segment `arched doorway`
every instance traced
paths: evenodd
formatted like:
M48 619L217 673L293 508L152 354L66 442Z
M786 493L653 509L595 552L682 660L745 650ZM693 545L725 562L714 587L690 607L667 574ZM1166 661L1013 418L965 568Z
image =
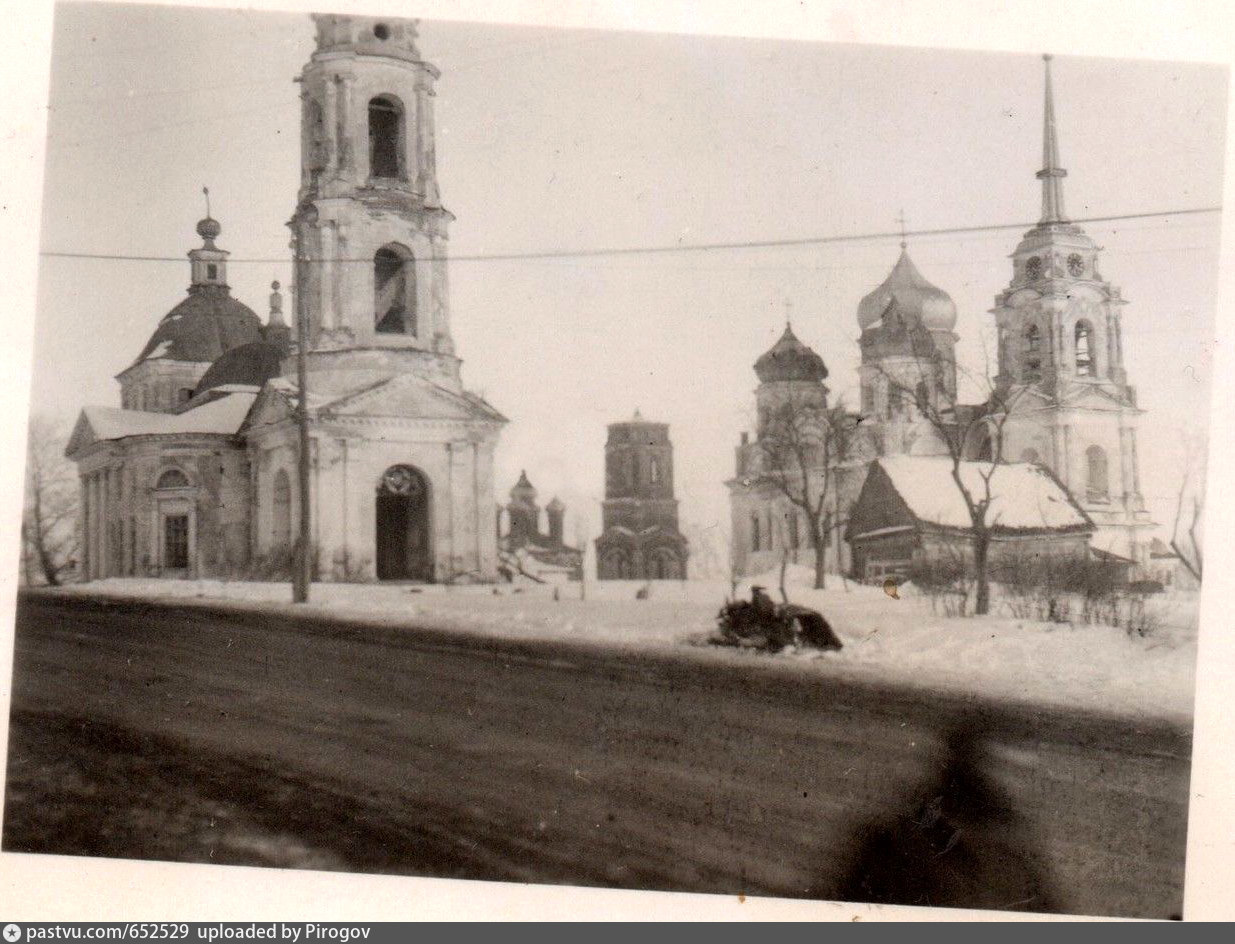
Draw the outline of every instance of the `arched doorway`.
M614 549L604 553L601 559L600 579L626 580L632 577L630 556L624 549Z
M674 550L662 547L655 550L651 556L651 572L648 576L653 579L670 580L679 580L683 577L680 559Z
M433 562L431 550L431 507L428 481L420 471L408 465L395 465L385 471L377 489L376 504L376 567L378 580L393 580L431 581L433 577Z

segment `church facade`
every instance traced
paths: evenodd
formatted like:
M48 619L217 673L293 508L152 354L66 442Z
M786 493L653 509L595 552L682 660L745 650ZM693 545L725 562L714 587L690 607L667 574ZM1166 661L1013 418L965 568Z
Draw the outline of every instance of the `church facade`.
M1147 566L1152 527L1141 494L1136 447L1139 409L1124 366L1121 293L1099 274L1099 247L1065 215L1049 58L1046 59L1041 219L1013 251L1013 278L992 309L998 335L998 365L988 402L968 405L957 403L956 306L948 294L924 279L901 242L901 255L886 279L858 303L860 404L858 410L834 422L835 445L824 467L807 464L804 479L818 496L826 489L829 529L821 542L828 569L857 575L849 539L855 536L849 520L873 463L887 457L922 458L921 478L928 478L939 456L950 454L944 436L953 436L966 460L1041 466L1060 485L1087 524L1090 545L1096 554L1134 568ZM769 473L765 416L770 402L785 393L826 404L824 361L787 330L781 340L756 362L758 423L754 438L744 433L737 450L735 475L729 482L735 571L739 576L761 573L785 559L814 565L816 549L800 537L806 523ZM1021 521L1021 530L1036 531L1043 544L1075 545L1075 532Z
M192 279L188 298L163 318L138 360L121 374L122 408L86 407L67 447L82 477L83 574L87 579L134 575L199 576L237 574L287 557L299 527L296 349L301 344L306 364L310 528L318 575L324 579L493 580L497 574L492 455L506 418L464 387L451 335L447 259L450 213L441 204L435 162L433 100L437 71L418 52L414 20L315 14L316 48L301 74L301 178L290 225L295 269L294 321L305 329L291 340L276 291L268 325L230 295L218 223L208 216L197 228L205 244L190 254Z

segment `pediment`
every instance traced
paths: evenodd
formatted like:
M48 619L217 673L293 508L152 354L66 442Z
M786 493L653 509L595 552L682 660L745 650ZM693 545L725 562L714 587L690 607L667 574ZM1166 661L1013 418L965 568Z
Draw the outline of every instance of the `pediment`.
M273 383L268 383L258 395L241 429L242 433L254 428L275 425L294 417L295 407L290 388L286 389Z
M82 410L74 426L65 450L65 456L70 458L91 445L99 439L90 421L87 411Z
M465 391L450 390L415 374L405 374L337 399L320 410L323 415L427 420L504 422L505 418L482 399Z
M1065 393L1062 399L1064 404L1071 408L1108 410L1114 407L1125 407L1129 406L1119 396L1103 387L1089 384L1071 386Z

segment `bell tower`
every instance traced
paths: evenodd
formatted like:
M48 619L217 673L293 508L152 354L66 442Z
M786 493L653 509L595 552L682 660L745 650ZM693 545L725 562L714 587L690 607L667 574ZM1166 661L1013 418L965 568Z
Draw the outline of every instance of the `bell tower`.
M373 16L315 15L316 48L298 79L301 93L301 176L296 210L289 224L296 263L296 303L308 321L308 369L383 374L412 370L454 387L460 382L451 335L446 263L448 228L454 217L442 207L438 190L434 148L433 86L440 73L417 51L417 21Z
M1126 303L1119 290L1099 274L1099 246L1065 213L1063 181L1068 173L1061 167L1051 79L1051 56L1045 56L1043 168L1036 173L1042 188L1042 214L1038 224L1026 233L1012 254L1013 272L1009 287L996 297L995 317L998 334L998 372L995 386L1010 415L1004 427L1003 457L1009 461L1035 461L1050 467L1099 527L1093 543L1100 550L1140 560L1145 552L1150 522L1142 499L1137 456L1137 424L1141 413L1123 364L1122 310Z

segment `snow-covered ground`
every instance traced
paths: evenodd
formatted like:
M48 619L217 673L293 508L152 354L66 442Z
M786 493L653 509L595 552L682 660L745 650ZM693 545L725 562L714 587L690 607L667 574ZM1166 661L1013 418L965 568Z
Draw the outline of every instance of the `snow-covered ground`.
M1191 718L1196 652L1196 594L1177 594L1152 598L1164 625L1149 638L1132 637L1116 627L1040 623L1001 615L958 619L933 615L928 601L908 591L895 600L879 588L847 584L832 576L825 591L810 589L810 573L800 568L789 573L789 598L822 611L845 643L841 652L788 651L775 655L702 646L729 589L722 582L653 582L648 600L635 599L641 582L589 582L585 601L577 584L562 585L556 602L553 587L541 585L453 587L315 583L307 611L371 619L386 624L424 625L511 638L603 643L677 652L692 658L778 661L801 671L846 678L877 679L916 687L1130 715L1186 720ZM66 591L114 596L227 600L258 609L291 605L288 584L111 579L72 587ZM775 574L755 581L776 588ZM742 584L738 594L748 595L749 584Z

